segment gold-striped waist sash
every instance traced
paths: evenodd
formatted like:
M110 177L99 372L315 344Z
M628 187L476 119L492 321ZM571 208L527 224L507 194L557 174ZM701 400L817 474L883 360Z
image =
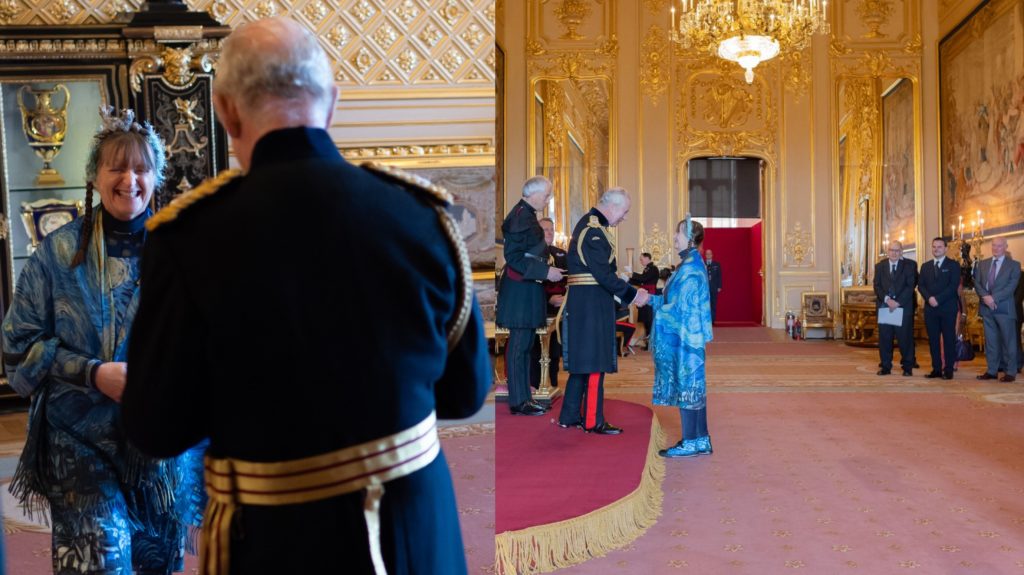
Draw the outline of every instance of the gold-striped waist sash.
M580 285L599 285L597 281L591 273L583 273L581 274L569 274L567 277L567 286Z
M366 491L364 512L369 538L369 547L376 575L386 575L380 548L379 508L385 482L409 475L429 465L440 452L435 413L431 412L425 419L413 427L386 437L317 456L280 462L252 462L234 459L205 457L205 480L209 501L204 519L201 541L201 574L206 575L229 575L230 525L239 505L284 505L312 502L362 490Z

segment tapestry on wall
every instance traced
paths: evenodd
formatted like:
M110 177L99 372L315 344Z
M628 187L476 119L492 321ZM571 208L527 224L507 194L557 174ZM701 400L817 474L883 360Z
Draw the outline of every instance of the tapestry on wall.
M984 220L984 235L991 235L1024 231L1024 118L1024 60L1018 50L1024 39L1023 0L990 0L983 3L940 43L940 101L943 233L947 233L961 224L969 239L974 227L982 231L978 216Z
M881 216L881 232L893 240L900 240L905 252L915 250L915 175L916 171L914 149L914 91L912 81L902 78L882 97L883 133L883 150Z

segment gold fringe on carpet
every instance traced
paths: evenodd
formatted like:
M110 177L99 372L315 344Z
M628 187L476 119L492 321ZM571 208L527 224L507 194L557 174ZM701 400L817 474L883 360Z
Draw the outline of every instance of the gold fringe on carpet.
M654 415L646 460L639 487L620 500L581 516L559 522L531 527L516 531L509 531L496 535L496 566L498 575L521 575L549 572L581 563L627 545L641 535L656 522L661 513L663 494L661 487L665 474L665 462L657 453L665 435Z

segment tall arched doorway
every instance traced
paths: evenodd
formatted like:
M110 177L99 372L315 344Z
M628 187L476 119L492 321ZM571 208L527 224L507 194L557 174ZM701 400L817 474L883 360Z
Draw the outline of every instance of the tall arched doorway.
M715 324L723 326L752 326L764 324L764 293L762 199L763 163L759 158L739 157L706 157L691 159L688 164L689 192L689 212L706 227L704 254L713 253L711 261L716 262L720 272L721 289L717 294ZM715 271L711 271L711 280L715 281Z

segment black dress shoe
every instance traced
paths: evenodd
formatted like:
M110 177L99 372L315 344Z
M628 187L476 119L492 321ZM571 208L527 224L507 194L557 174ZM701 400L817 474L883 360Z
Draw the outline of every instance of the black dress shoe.
M593 428L589 428L584 430L588 433L600 434L605 435L614 435L622 433L624 431L622 429L608 423L609 422L605 422L600 425Z
M527 403L529 403L535 407L541 409L545 412L549 411L550 409L550 404L546 406L536 402L536 401L531 400Z
M892 374L890 369L881 369L876 372L876 375L883 376Z
M977 381L978 380L993 380L998 379L997 375L990 374L986 372L984 373L976 376Z
M545 409L538 405L528 402L526 402L518 406L514 406L510 408L511 415L541 416L546 412Z
M903 369L902 372L902 376L907 377L909 377L913 375L911 369Z
M952 380L953 378L953 371L949 370L946 371L942 373L942 379L947 380Z
M932 371L924 376L925 378L929 378L929 379L942 377L942 373L939 371Z
M1015 380L1015 376L1013 375L1008 375L1004 374L998 381L1008 383L1016 381Z

